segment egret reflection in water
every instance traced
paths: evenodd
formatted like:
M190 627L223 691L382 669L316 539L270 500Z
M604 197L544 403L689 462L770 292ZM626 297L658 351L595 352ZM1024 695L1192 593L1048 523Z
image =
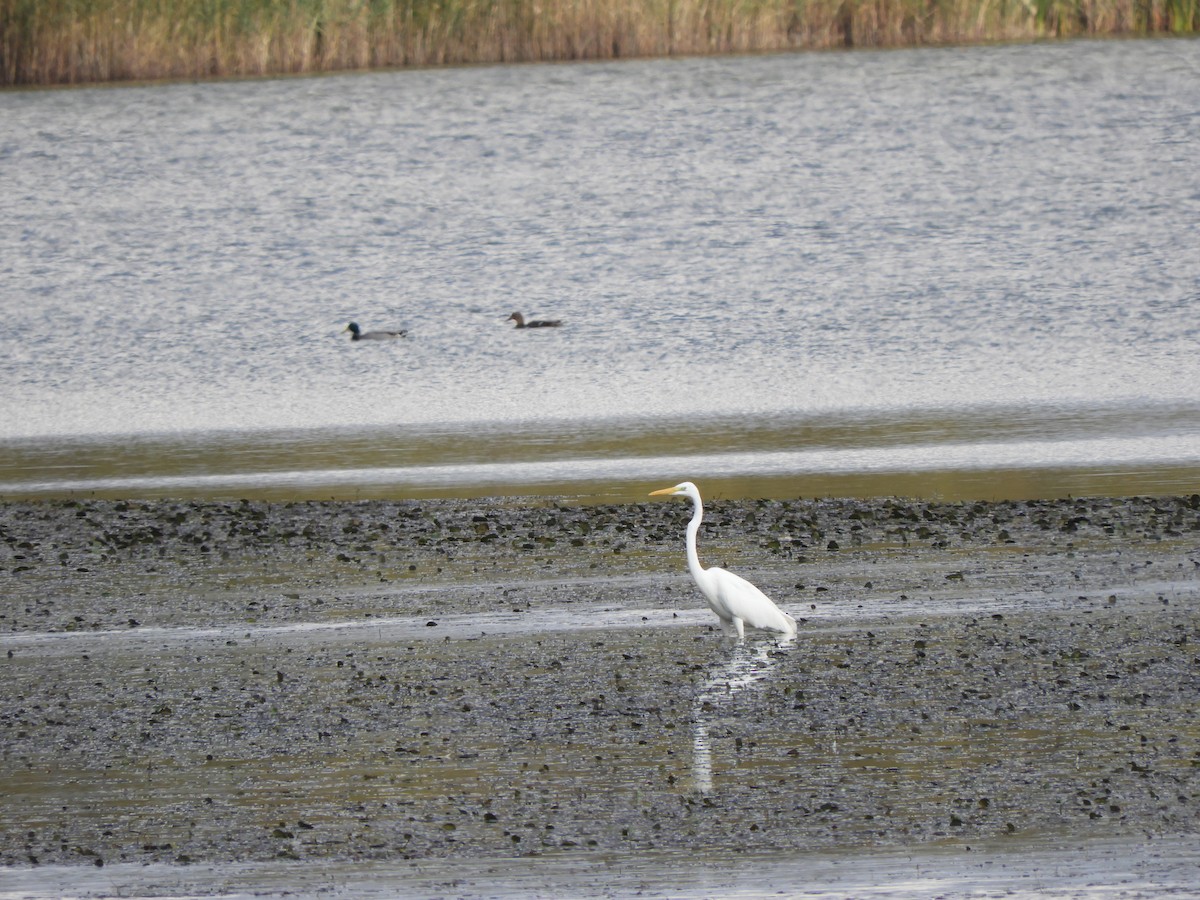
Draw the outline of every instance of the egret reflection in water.
M696 697L693 712L693 760L692 769L694 790L705 794L713 792L714 782L709 726L715 720L727 715L736 717L736 710L733 705L734 698L765 679L780 659L795 642L794 636L786 636L773 641L733 644L730 657L712 670Z

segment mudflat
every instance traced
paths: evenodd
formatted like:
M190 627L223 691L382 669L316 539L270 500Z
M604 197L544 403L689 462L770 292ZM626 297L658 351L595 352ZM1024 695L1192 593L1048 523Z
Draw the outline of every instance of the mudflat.
M700 538L701 561L746 575L801 622L796 641L754 633L741 645L723 636L683 568L684 503L594 506L571 499L269 503L58 501L0 504L0 863L19 868L51 864L306 862L574 858L665 852L738 854L954 846L1052 836L1083 840L1173 839L1200 831L1200 496L945 504L890 499L709 502Z

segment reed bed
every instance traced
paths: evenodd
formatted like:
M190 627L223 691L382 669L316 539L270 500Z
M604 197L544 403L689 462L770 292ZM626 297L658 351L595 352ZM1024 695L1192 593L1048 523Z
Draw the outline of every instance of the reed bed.
M1196 32L1200 26L1200 0L645 0L209 0L0 0L0 84L11 85L258 75L443 64L597 59L849 47L886 47L1072 36Z

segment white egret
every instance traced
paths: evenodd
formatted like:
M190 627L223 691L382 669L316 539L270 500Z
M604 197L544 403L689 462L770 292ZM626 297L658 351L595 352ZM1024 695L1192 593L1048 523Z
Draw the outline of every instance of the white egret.
M516 322L516 329L529 328L552 327L561 326L561 320L536 320L526 321L523 315L519 312L513 312L508 319Z
M385 330L362 332L359 325L355 322L350 322L343 332L350 331L352 336L352 341L369 340L386 340L403 337L407 334L407 330L397 330L393 331Z
M686 496L692 500L694 511L686 531L686 546L688 570L713 611L721 619L723 629L734 628L739 639L744 639L744 625L781 633L790 638L797 633L797 625L793 618L779 609L774 602L747 580L720 567L703 568L699 562L696 543L697 535L703 516L703 506L698 488L691 482L684 482L672 487L651 492L651 496L662 495Z

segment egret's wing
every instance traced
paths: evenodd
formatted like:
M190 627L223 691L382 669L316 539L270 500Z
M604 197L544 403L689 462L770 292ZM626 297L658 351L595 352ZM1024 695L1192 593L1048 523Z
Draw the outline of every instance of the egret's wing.
M788 632L793 628L784 615L770 598L744 578L718 567L713 567L706 570L714 577L719 601L732 615L740 619L746 624L756 628Z

